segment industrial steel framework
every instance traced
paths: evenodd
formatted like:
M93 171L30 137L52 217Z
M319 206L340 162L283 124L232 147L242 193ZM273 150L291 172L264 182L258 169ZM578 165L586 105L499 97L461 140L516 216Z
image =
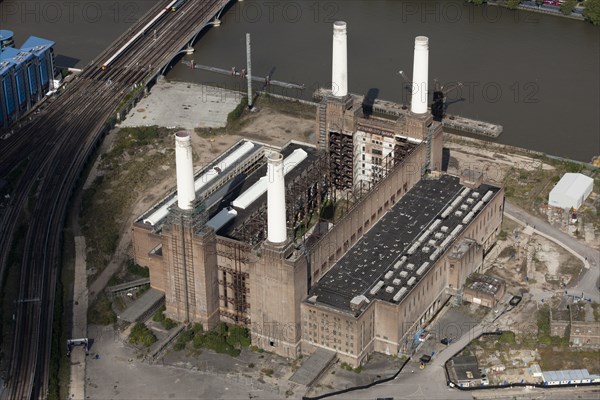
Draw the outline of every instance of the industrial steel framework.
M321 151L317 152L317 159L291 181L286 182L286 210L288 230L295 233L307 225L314 212L319 212L321 205L331 186L328 158L326 152ZM266 204L259 207L246 218L245 223L234 229L231 236L238 240L249 244L253 247L263 242L266 238L267 216Z

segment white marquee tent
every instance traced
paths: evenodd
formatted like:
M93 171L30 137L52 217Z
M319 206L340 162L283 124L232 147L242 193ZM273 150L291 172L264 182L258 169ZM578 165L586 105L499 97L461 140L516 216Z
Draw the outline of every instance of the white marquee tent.
M592 192L594 180L593 179L582 174L578 173L565 173L561 179L551 191L549 195L549 200L548 202L550 206L568 209L572 208L577 209L581 206L587 197Z

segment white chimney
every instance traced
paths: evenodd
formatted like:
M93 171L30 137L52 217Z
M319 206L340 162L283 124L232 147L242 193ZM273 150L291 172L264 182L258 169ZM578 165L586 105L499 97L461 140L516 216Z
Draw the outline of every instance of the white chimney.
M413 81L412 94L411 111L416 114L422 114L427 113L428 109L428 37L422 36L415 37L414 63L413 66Z
M192 155L191 136L189 132L181 131L175 134L176 142L176 163L177 185L178 207L184 210L192 210L195 200L194 179L193 164Z
M333 39L332 76L332 94L337 97L345 97L348 92L347 56L347 35L346 22L339 21L334 22Z
M268 165L267 170L268 187L267 196L267 204L268 222L267 239L269 242L278 244L286 242L287 239L285 193L285 189L283 163L283 157L281 153L277 152L270 152L267 156Z

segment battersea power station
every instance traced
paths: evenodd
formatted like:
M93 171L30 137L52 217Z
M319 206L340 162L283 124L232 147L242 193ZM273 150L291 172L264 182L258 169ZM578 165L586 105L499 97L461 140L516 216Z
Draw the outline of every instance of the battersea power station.
M333 23L332 87L319 90L320 103L316 112L316 144L291 141L281 148L243 139L200 171L194 172L190 132L175 133L177 188L132 224L134 261L149 268L152 289L164 292L167 317L184 322L199 322L209 329L224 321L249 328L253 345L292 359L322 348L336 353L337 357L355 367L364 364L372 351L390 354L410 353L414 338L452 296L459 295L468 275L482 268L484 257L494 243L502 221L504 201L503 189L485 183L481 174L466 170L459 176L446 175L442 170L443 131L441 123L432 118L428 101L429 38L420 36L415 39L412 98L410 107L376 99L372 101L348 92L346 22ZM332 222L321 220L322 210L343 204L344 213Z

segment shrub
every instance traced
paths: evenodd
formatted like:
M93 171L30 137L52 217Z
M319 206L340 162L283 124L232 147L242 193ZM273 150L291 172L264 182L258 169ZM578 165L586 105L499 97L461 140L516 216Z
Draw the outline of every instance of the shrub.
M143 267L137 264L132 260L127 261L127 268L128 272L134 275L142 277L149 277L149 270L147 267Z
M146 348L150 346L157 341L156 336L142 323L137 322L134 326L131 331L129 338L130 343L135 344L143 344Z
M228 114L227 121L228 124L233 123L233 122L238 120L243 114L245 110L248 106L248 100L247 96L243 96L245 97L242 97L240 102L236 108Z

